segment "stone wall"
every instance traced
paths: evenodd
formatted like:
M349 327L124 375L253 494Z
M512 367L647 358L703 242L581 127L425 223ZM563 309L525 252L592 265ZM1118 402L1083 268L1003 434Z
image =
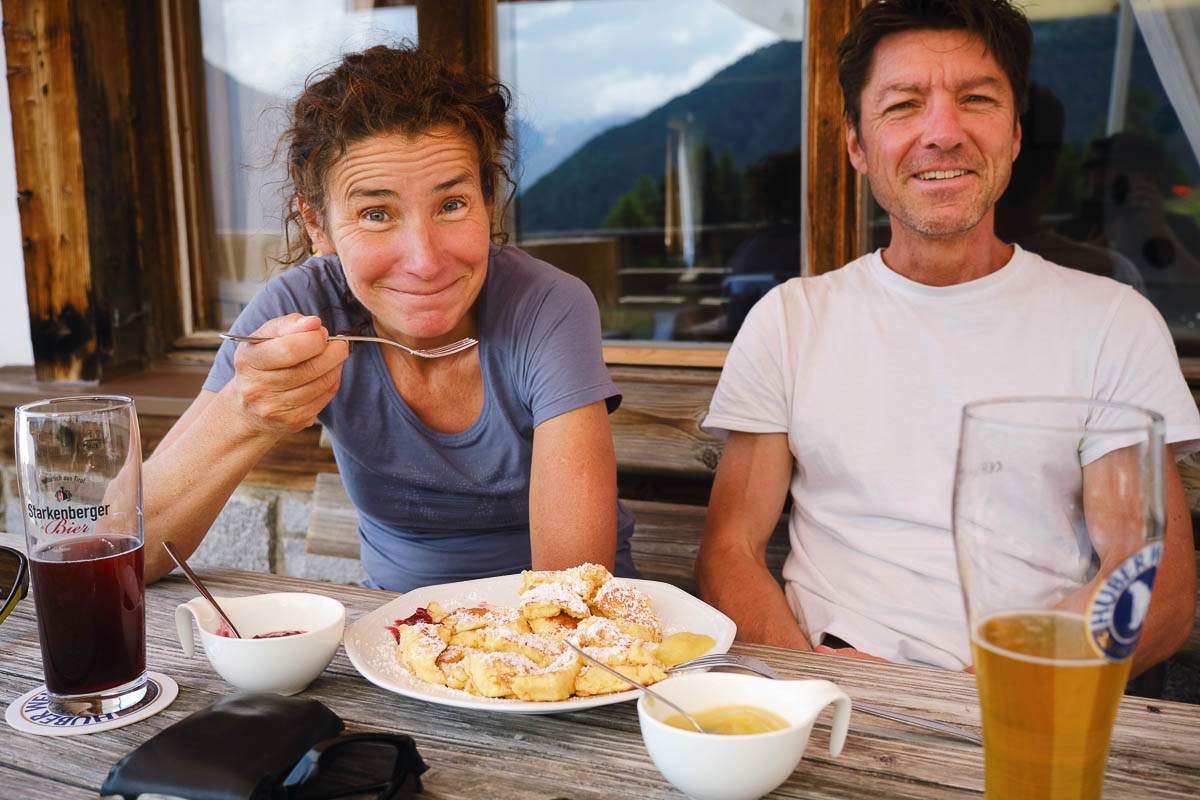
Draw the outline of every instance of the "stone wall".
M357 585L365 580L365 574L358 559L308 554L305 550L305 540L311 505L311 492L281 490L243 485L237 489L215 521L198 550L187 560L193 568L227 567ZM24 531L14 466L1 467L4 531L19 534Z

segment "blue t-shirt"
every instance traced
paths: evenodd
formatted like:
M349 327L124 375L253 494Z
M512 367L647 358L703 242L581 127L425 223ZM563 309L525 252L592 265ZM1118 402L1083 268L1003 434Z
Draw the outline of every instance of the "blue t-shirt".
M513 573L530 567L529 490L534 428L543 421L603 399L611 413L621 397L603 362L599 315L594 298L583 282L511 246L492 246L485 280L477 300L479 353L485 396L479 416L466 430L456 433L435 432L420 420L397 391L376 343L353 343L335 396L317 417L329 432L344 485L360 516L361 561L373 585L397 592L425 585ZM269 319L294 312L321 317L329 332L376 334L368 318L347 308L348 289L337 256L320 256L272 278L242 312L230 331L248 335ZM629 550L633 516L619 503L616 575L636 576ZM203 388L218 392L233 376L234 343L224 342Z

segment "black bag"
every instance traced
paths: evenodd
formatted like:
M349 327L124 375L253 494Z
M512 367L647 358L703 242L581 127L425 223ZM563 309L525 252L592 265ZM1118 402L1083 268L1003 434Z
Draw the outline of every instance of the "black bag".
M133 800L143 793L163 794L195 800L272 800L283 796L281 781L314 744L338 735L345 728L342 719L317 700L281 696L273 693L244 693L228 696L164 729L121 759L110 771L100 791L100 795L119 795L128 800Z

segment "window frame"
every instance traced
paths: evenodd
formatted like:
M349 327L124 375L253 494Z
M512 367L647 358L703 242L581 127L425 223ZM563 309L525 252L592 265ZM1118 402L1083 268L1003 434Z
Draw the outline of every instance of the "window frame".
M64 273L86 286L133 280L147 316L140 355L114 358L93 323L110 312L88 304L89 297L49 298L38 291L29 291L30 320L71 303L93 324L79 349L100 366L85 376L77 355L64 365L60 354L35 349L35 372L44 381L102 380L162 360L203 363L216 344L216 279L200 268L215 258L204 105L203 66L198 3L161 0L156 3L120 2L104 16L65 0L29 0L3 5L19 184L23 201L64 169L79 179L73 190L86 197L89 178L111 169L100 146L45 151L32 144L50 128L65 132L64 141L91 135L84 121L95 91L84 75L115 75L125 98L151 93L150 114L131 114L114 126L142 147L145 169L131 168L117 195L89 202L84 219L67 220L77 246L89 248L93 257L68 264L27 245L39 229L22 203L26 283L33 289L61 283ZM862 0L850 0L845 4L809 3L805 48L806 70L802 226L804 275L838 267L858 255L861 183L846 157L841 124L841 103L832 64L835 46ZM496 57L495 0L415 0L419 39L456 61L493 67ZM685 342L605 342L605 358L609 364L720 368L729 346ZM117 269L96 254L103 244L106 206L133 210L139 229L135 270ZM73 66L54 83L60 95L51 103L37 103L38 76L30 73L31 52L58 52L57 66ZM145 36L152 31L158 42L150 49L160 68L146 70ZM138 129L156 131L157 137L140 143ZM19 112L30 104L37 105L37 120ZM808 255L826 254L819 266ZM114 42L103 47L86 46L95 41ZM51 31L44 20L57 20Z

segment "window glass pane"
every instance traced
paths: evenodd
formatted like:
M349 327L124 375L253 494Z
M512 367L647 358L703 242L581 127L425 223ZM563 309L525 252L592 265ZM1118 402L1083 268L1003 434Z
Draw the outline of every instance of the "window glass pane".
M402 39L416 40L416 13L413 7L356 10L351 3L317 0L201 0L201 14L209 147L218 263L210 268L218 275L220 326L226 329L276 266L275 259L284 252L281 189L285 173L273 150L284 127L286 104L299 93L308 74L337 61L342 53L355 51L380 43L392 44Z
M1165 89L1144 33L1131 14L1125 20L1128 48L1122 48L1121 17L1118 13L1055 15L1053 9L1096 3L1047 3L1032 20L1035 42L1031 72L1031 108L1022 121L1023 141L1009 187L996 209L997 234L1062 265L1108 275L1139 288L1163 313L1181 355L1200 355L1200 166L1196 157L1200 141L1190 141ZM890 234L885 213L872 203L870 248L885 246ZM1154 49L1161 62L1168 48L1161 44ZM1184 76L1189 72L1181 61L1176 67Z
M515 91L521 165L516 203L508 224L516 244L587 281L598 298L606 338L730 341L747 310L770 286L800 273L799 205L803 59L798 27L803 21L802 4L706 0L553 0L534 3L500 3L498 13L500 78Z

